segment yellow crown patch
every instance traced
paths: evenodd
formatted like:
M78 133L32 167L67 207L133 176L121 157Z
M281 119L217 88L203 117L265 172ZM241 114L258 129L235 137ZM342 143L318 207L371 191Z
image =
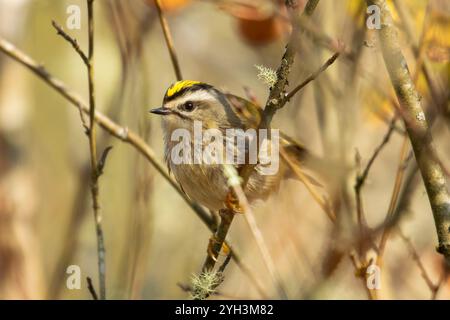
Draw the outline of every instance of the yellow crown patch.
M184 81L179 81L175 83L167 90L166 97L169 98L184 89L201 83L200 81L186 80L182 80Z

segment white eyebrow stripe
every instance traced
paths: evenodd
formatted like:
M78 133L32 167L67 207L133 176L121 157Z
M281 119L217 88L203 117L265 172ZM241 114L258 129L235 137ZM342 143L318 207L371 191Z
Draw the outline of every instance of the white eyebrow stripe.
M186 95L184 95L171 101L166 104L166 107L171 108L175 108L179 105L181 105L188 101L213 101L218 100L211 93L205 90L201 89L196 91L186 93Z

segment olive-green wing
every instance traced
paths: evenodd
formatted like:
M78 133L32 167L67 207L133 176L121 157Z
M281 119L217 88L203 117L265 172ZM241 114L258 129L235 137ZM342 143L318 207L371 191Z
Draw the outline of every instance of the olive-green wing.
M237 117L239 117L244 129L254 128L254 129L258 128L262 118L262 111L261 107L255 104L250 101L232 94L227 93L225 95L229 101L230 105Z

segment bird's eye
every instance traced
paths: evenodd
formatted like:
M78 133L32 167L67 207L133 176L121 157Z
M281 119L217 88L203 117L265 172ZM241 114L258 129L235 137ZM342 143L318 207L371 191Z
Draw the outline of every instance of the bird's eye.
M186 111L189 112L193 111L195 107L193 102L189 101L185 103L184 102L183 109L184 110Z

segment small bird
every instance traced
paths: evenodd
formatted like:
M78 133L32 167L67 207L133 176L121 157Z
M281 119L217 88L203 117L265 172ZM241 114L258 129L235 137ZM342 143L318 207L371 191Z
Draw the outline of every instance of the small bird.
M199 158L205 153L194 148L206 148L204 139L199 142L192 138L181 142L176 137L181 138L183 132L188 134L192 137L199 133L194 130L199 128L203 131L214 130L225 137L222 141L214 141L225 149L231 145L233 154L233 165L238 172L250 159L251 143L248 138L244 147L238 145L236 131L241 133L253 129L258 129L262 118L262 109L255 104L245 99L219 90L213 86L199 81L183 80L175 83L168 88L165 94L162 107L150 110L150 112L162 116L162 124L165 148L165 158L169 171L173 173L181 188L191 199L213 211L218 211L226 208L226 200L229 193L229 187L223 164L224 159L223 154L218 157L219 161L209 161ZM275 173L268 174L263 172L271 163L262 163L259 157L245 187L244 192L250 204L258 200L263 200L278 189L281 181L286 178L296 177L286 162L281 156ZM273 134L267 136L267 154L274 150L274 137L279 138L278 145L294 164L302 166L302 170L317 159L301 145L281 132L277 135ZM245 163L234 161L240 156L245 158ZM180 161L174 158L177 154L187 161ZM315 179L308 176L312 183L318 184ZM273 155L268 155L272 159L279 160Z

